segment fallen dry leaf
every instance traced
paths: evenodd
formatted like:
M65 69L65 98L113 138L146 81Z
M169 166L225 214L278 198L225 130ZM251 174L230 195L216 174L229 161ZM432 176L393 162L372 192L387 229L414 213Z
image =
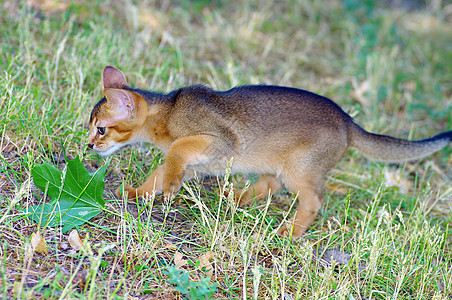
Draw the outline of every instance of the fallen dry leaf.
M48 248L46 244L44 239L42 237L39 232L35 232L37 233L33 233L31 239L31 243L32 247L35 252L40 253L47 254L48 252Z
M147 25L154 30L155 30L162 24L162 20L155 13L148 10L142 9L144 10L140 10L139 17L139 21Z
M57 12L62 11L68 8L69 4L65 1L47 0L29 0L30 7L31 6L35 8L40 9L48 13L53 13Z
M76 250L84 249L84 246L79 234L78 235L78 231L74 229L74 230L71 231L68 237L68 241L72 248Z
M185 259L183 259L183 254L180 252L176 251L175 255L174 256L174 263L178 269L186 265L189 262Z
M211 260L215 259L215 255L213 251L209 251L199 257L198 260L200 261L200 265L199 268L204 268L208 271L206 273L211 279L213 276L213 266Z
M412 80L408 81L402 84L403 89L412 93L416 92L417 86L417 85L416 81Z
M352 82L354 90L352 90L352 96L362 104L366 104L369 102L368 98L365 94L370 91L371 88L370 83L368 80L365 81L360 84L355 80L352 81L354 82Z
M385 179L385 186L390 187L398 187L400 192L406 194L412 189L412 183L408 180L403 178L403 176L401 172L397 170L396 171L392 170L386 168L384 173Z

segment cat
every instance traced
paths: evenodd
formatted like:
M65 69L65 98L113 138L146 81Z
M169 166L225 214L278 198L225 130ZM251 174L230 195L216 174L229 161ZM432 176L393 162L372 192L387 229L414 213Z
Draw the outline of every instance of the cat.
M231 172L261 174L258 182L236 199L238 205L244 205L255 199L262 199L279 191L283 186L298 196L299 203L292 219L278 229L278 235L300 238L313 221L323 202L322 188L327 172L335 166L349 147L356 148L369 158L390 162L399 162L413 160L426 156L448 145L452 139L452 131L444 132L433 137L416 141L411 141L367 132L354 122L352 118L330 99L307 91L288 87L257 85L239 86L226 91L217 91L202 85L184 87L165 94L129 87L123 73L114 67L108 66L103 70L103 97L94 107L90 116L88 146L101 155L110 155L123 146L141 141L151 143L166 154L166 161L154 170L143 184L137 187L124 186L125 195L129 200L148 194L164 192L165 197L170 197L180 190L182 181L193 177L194 171L205 174L216 175L224 173L228 161L233 160ZM121 191L116 191L119 197Z

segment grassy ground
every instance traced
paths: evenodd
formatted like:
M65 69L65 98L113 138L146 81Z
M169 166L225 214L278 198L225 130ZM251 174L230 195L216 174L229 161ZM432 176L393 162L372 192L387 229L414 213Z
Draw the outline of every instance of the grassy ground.
M393 1L399 3L349 0L337 1L151 1L135 2L127 0L58 2L54 0L31 0L27 2L5 0L0 3L0 168L0 293L3 298L44 299L86 298L93 299L139 298L148 299L182 299L185 295L178 291L167 273L175 265L189 272L191 277L180 285L198 284L198 289L218 286L213 298L295 299L452 299L452 179L450 147L418 162L391 165L370 161L357 152L349 151L344 159L329 175L325 191L325 203L314 224L301 240L293 242L276 237L274 231L287 215L292 196L283 191L267 202L236 209L220 192L230 184L221 178L209 178L189 183L181 193L179 201L169 205L157 198L137 203L125 203L111 193L123 180L137 184L163 159L157 150L145 144L123 149L113 156L108 170L105 197L110 213L103 213L77 229L88 245L85 251L74 251L59 228L39 228L24 215L23 208L48 201L33 183L31 171L35 165L47 162L63 168L62 143L71 158L80 155L88 170L95 170L106 161L86 149L86 129L91 108L101 97L100 75L105 64L122 68L132 86L167 91L189 84L204 83L220 90L248 83L277 84L307 89L334 99L367 130L409 138L426 137L452 128L452 5L445 1ZM30 245L31 234L39 231L50 249L47 255L33 252ZM210 283L198 283L207 276L212 278Z

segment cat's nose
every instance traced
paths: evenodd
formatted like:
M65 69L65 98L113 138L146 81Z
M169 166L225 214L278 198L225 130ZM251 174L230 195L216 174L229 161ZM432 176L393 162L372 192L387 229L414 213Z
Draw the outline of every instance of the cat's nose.
M93 149L94 144L89 143L87 146L89 147L87 148Z

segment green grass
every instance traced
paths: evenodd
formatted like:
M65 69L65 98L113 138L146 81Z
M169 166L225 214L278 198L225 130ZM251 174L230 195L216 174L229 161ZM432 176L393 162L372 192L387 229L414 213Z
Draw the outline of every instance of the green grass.
M105 198L110 213L103 213L77 229L86 242L86 251L72 251L61 228L39 228L22 213L23 208L48 201L32 182L31 169L40 163L49 162L63 168L61 142L70 157L81 156L86 167L92 172L105 164L105 160L86 148L89 113L101 95L101 73L104 65L113 65L123 70L130 85L167 92L188 84L203 83L218 89L227 89L235 85L257 83L284 85L305 89L333 98L367 130L408 138L426 137L452 128L452 16L449 2L427 1L415 7L384 5L371 1L281 1L163 1L136 2L119 0L63 2L53 1L30 1L31 6L20 1L7 0L0 3L0 188L0 293L3 298L41 299L106 299L159 297L165 299L183 298L166 275L178 256L187 262L182 268L189 272L189 280L194 283L211 275L211 282L219 284L213 298L288 299L449 299L452 295L452 194L451 147L420 161L396 166L370 161L357 152L349 151L339 165L329 173L325 191L325 203L314 224L302 239L294 241L278 238L273 231L293 212L291 196L283 191L268 201L237 209L221 191L232 188L228 180L211 178L188 182L175 203L164 203L160 197L129 204L113 196L114 189L124 181L138 184L164 159L157 150L144 144L126 148L113 155L107 175ZM40 231L50 248L47 254L33 253L30 243L31 233ZM200 263L207 253L212 259Z

